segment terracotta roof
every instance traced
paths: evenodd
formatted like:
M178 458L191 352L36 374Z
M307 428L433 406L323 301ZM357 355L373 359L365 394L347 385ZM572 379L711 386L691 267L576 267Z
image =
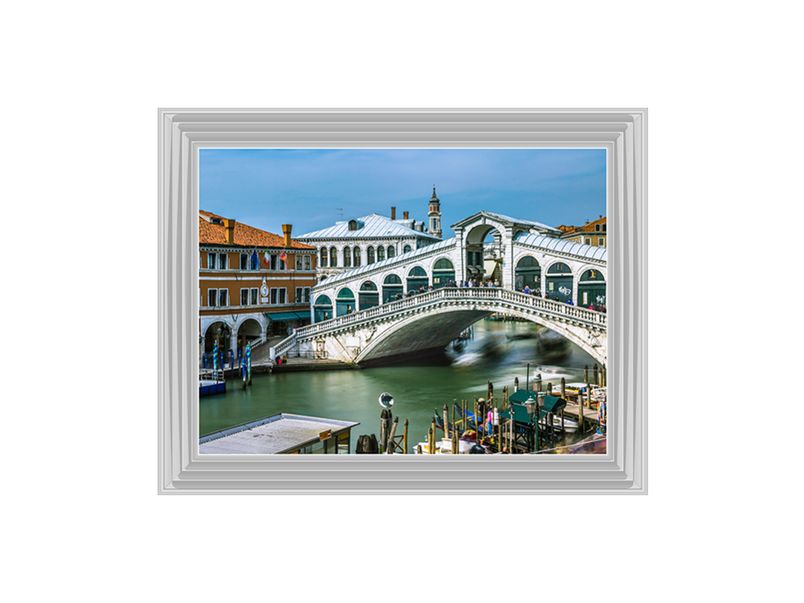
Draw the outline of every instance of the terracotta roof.
M597 220L589 222L582 226L572 227L574 226L566 226L562 225L557 227L557 229L562 231L564 235L585 232L589 232L606 233L602 229L598 231L594 230L596 225L602 225L606 224L607 219L606 217L602 217Z
M261 230L236 221L234 229L234 245L245 247L263 247L284 248L284 237ZM223 224L213 224L203 217L223 219L223 217L205 211L199 210L199 243L210 245L227 245L225 233L225 228ZM291 239L290 248L310 250L315 250L315 248Z

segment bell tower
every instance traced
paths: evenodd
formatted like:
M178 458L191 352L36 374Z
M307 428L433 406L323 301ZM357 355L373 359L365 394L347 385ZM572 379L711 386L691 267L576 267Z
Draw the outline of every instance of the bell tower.
M441 221L440 202L436 195L435 184L433 190L433 194L429 202L429 210L428 214L429 222L429 233L440 238L442 236Z

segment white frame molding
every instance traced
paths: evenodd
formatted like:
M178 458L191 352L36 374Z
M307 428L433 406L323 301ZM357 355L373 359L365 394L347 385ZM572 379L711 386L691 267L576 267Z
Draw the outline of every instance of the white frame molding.
M372 109L350 110L235 109L230 110L160 109L159 114L159 323L158 327L159 376L159 493L347 493L531 494L536 493L647 493L647 109L561 110L508 109L504 110L416 110ZM203 455L198 454L197 328L199 317L194 295L198 285L198 157L200 148L606 148L608 153L608 259L609 385L608 448L607 455L468 455L464 456L420 455Z

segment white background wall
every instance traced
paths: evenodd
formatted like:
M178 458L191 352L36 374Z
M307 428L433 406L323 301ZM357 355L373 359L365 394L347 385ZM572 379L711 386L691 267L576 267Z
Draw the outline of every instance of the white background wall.
M17 3L5 8L3 22L3 192L5 360L3 366L4 590L7 600L155 601L254 597L279 601L324 600L344 588L350 600L498 600L512 582L541 590L531 601L793 600L801 558L799 387L801 325L796 313L795 228L801 224L801 20L794 3L648 2L450 3L268 2ZM157 496L156 298L157 242L157 107L625 107L650 109L650 495L639 497L315 497Z

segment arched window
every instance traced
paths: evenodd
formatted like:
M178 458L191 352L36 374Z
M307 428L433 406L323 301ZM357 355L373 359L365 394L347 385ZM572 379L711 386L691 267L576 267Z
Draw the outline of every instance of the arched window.
M373 264L375 261L375 251L373 247L374 246L369 246L367 250L367 264Z
M412 249L410 245L405 245L403 249L403 253L407 253L411 251Z
M371 281L366 281L361 286L359 292L359 309L364 310L379 305L379 294L377 286Z
M451 284L455 286L455 276L454 267L451 261L446 258L440 258L435 263L433 269L433 288L435 289L447 286Z
M335 247L331 247L330 250L330 266L333 267L337 267L337 250Z
M402 281L399 276L390 273L384 280L382 290L382 297L383 303L391 302L402 297L403 291Z
M381 261L385 260L385 251L384 247L380 246L378 246L377 251L377 261Z
M359 247L355 246L353 249L353 259L354 267L360 267L361 265L361 250Z
M588 269L581 276L578 285L578 304L583 307L588 308L591 306L595 309L599 309L606 305L606 283L603 274L598 269Z
M322 247L320 250L320 258L319 262L321 267L327 267L328 265L328 251L326 247Z
M430 285L426 271L421 266L415 266L409 270L407 278L407 291L410 293L415 292L426 291Z
M561 262L557 262L550 266L547 271L546 281L547 289L542 295L553 301L566 302L572 298L573 282L573 277L569 266Z
M354 294L350 288L343 288L338 294L336 300L336 316L342 316L356 311L355 298Z
M316 323L333 318L332 300L327 295L321 295L314 301L314 318Z
M357 220L352 219L348 223L348 230L351 231L355 231L359 228Z
M351 267L351 251L349 247L348 246L344 248L343 253L343 265L348 268Z
M541 290L541 268L537 260L531 256L524 256L518 262L515 269L515 288L520 291L524 290L526 286L529 291Z
M389 259L395 256L395 249L393 246L389 245L388 248L388 257Z

